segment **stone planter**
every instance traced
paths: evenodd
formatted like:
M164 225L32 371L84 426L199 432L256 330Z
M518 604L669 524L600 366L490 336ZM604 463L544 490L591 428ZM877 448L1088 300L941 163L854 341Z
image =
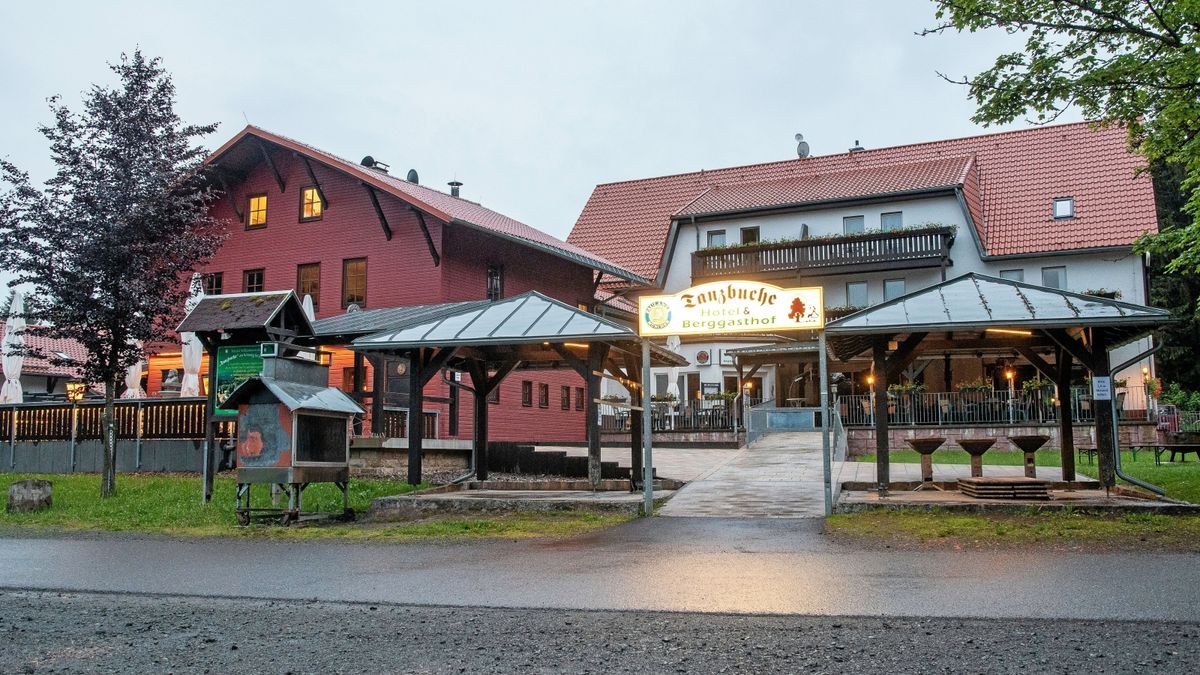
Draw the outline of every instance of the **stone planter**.
M1031 478L1036 478L1036 464L1035 455L1036 451L1045 445L1051 439L1047 436L1041 435L1034 435L1030 436L1013 436L1009 437L1009 441L1024 453L1024 458L1025 476Z
M908 443L914 450L920 454L920 463L921 469L922 485L916 489L919 490L928 484L932 484L933 479L932 462L932 454L945 443L946 439L939 437L927 437L925 438L919 438L909 439Z
M6 511L10 513L35 512L49 509L52 505L52 483L46 480L34 479L30 479L15 482L9 485Z

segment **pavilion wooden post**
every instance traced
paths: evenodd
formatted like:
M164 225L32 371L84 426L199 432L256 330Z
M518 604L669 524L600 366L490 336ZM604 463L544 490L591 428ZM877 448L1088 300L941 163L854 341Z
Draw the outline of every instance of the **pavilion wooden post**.
M879 496L887 496L890 484L890 467L889 446L890 434L888 422L888 410L887 391L889 375L886 350L888 341L886 335L873 338L873 354L875 370L874 395L875 401L874 407L875 425L877 482Z
M468 365L468 373L472 381L474 410L473 439L474 465L476 477L480 481L488 479L489 468L488 443L489 443L488 422L489 407L488 398L510 372L519 364L515 361L502 365L495 374L489 377L487 364L479 360L473 360Z
M365 396L364 391L365 367L365 359L363 354L355 352L353 356L353 369L352 382L353 396L360 406L364 403ZM363 420L361 415L356 415L353 422L353 433L357 436L362 435L363 431Z
M636 489L642 480L643 466L643 435L645 415L631 411L630 420L631 476L631 489ZM643 398L641 389L647 385L642 380L642 370L640 357L628 353L625 358L625 370L628 378L638 385L638 390L631 393L631 401L636 399L640 402Z
M384 357L367 357L372 369L372 384L370 412L371 416L370 428L372 434L381 435L384 431L384 392L386 383L385 362Z
M588 450L588 479L593 490L598 488L602 476L601 455L601 433L599 421L600 376L596 374L602 371L609 346L602 343L589 343L585 377L587 397L586 413L587 417L586 423Z
M203 460L202 473L203 479L202 502L207 503L211 501L213 492L215 467L213 460L215 453L217 419L215 410L216 402L216 391L217 347L212 345L206 345L208 354L208 379L206 395L205 418L205 439L203 449Z
M1058 393L1058 411L1060 450L1062 477L1064 481L1074 481L1076 477L1073 432L1073 424L1070 386L1071 382L1071 376L1072 356L1066 350L1059 348L1057 352L1056 374L1055 381Z
M408 371L409 393L407 420L408 465L407 478L410 485L418 485L422 479L423 423L423 394L424 384L421 375L425 362L425 349L416 349L408 353L409 363Z
M1100 482L1108 489L1115 485L1115 452L1119 451L1117 432L1113 420L1113 402L1111 394L1113 387L1109 386L1110 397L1104 400L1098 400L1093 396L1093 408L1095 413L1096 435L1096 443ZM1106 331L1102 329L1096 328L1090 331L1092 336L1091 345L1093 366L1092 373L1094 378L1111 378L1111 365L1107 345L1108 341Z

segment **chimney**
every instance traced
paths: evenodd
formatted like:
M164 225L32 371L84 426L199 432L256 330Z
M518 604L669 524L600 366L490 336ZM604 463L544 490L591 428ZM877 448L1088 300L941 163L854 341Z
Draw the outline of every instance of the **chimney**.
M853 153L857 152L861 152L865 150L865 148L861 146L859 140L856 139L854 147L850 148L849 152Z
M451 189L451 196L456 198L460 196L460 188L463 184L461 181L453 180L448 183Z

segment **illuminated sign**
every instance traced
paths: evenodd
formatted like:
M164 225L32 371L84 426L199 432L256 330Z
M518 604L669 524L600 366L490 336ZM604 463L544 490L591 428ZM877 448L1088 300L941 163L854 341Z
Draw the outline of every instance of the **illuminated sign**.
M695 286L671 295L644 296L639 298L639 334L643 336L696 335L821 329L824 324L822 287L782 288L756 281L720 281Z

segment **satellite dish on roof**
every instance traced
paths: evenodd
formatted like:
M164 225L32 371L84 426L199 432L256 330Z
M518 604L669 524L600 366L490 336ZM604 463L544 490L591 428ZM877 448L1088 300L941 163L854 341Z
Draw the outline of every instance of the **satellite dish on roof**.
M406 177L406 181L414 184L419 184L419 177L417 171L414 169L410 169L407 173Z
M376 162L372 156L368 155L363 158L360 163L363 166L370 168L375 166Z
M808 157L810 153L810 148L809 143L804 140L803 134L797 133L794 138L798 142L796 152L797 150L797 156L802 159Z
M352 303L347 306L346 311L347 314L354 313L362 311L362 309L360 305L356 303Z

